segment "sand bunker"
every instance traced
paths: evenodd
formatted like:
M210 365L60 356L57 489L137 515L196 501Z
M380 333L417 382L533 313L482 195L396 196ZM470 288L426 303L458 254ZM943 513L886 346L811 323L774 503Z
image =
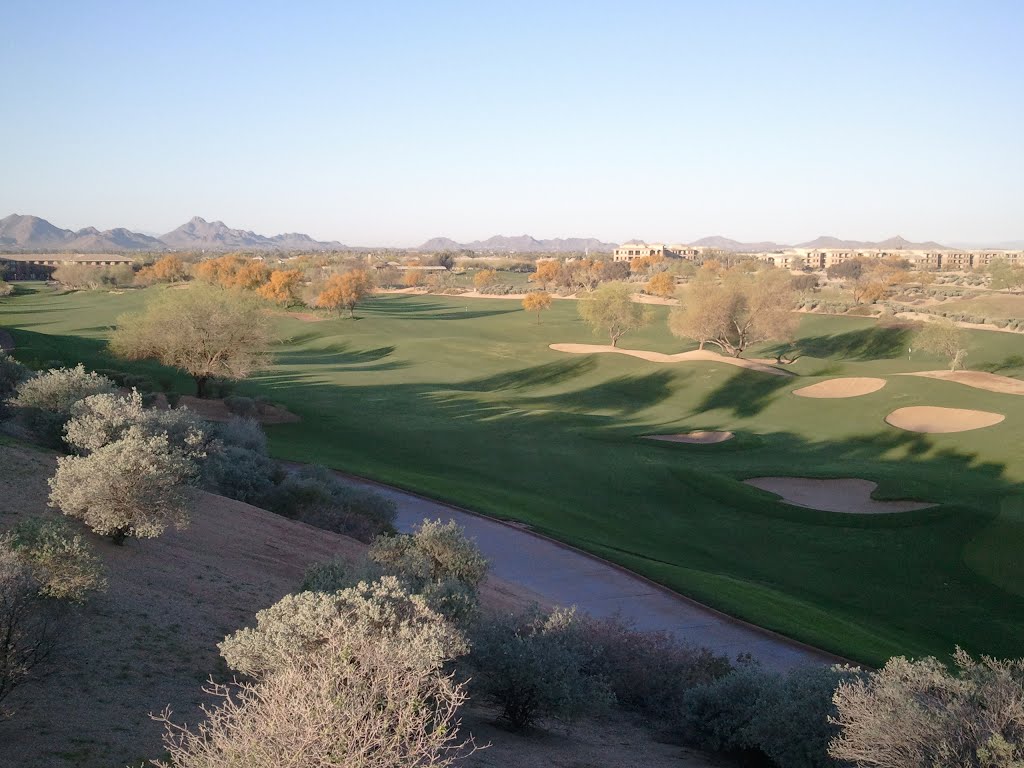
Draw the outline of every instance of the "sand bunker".
M975 388L1000 393L1024 395L1024 381L991 373L974 371L953 371L940 370L898 374L902 375L924 377L950 381Z
M937 506L931 503L907 501L876 501L871 496L878 483L858 478L818 479L794 477L759 477L742 481L747 484L780 496L788 504L824 511L854 514L875 514L908 512Z
M832 379L794 390L793 394L800 397L815 398L846 398L864 395L877 391L884 387L886 383L885 379L869 377L849 377Z
M715 444L724 442L734 437L734 433L727 431L701 431L687 433L658 435L645 435L645 439L679 443L694 444Z
M551 350L576 354L615 353L636 357L647 361L661 363L674 363L692 361L717 362L779 376L791 376L792 374L765 364L740 358L727 357L708 350L697 350L669 355L652 351L623 349L606 345L561 343L548 345Z
M967 431L992 426L1005 420L1005 415L985 411L927 406L917 406L897 409L888 415L885 421L891 425L904 430L922 433L950 433Z

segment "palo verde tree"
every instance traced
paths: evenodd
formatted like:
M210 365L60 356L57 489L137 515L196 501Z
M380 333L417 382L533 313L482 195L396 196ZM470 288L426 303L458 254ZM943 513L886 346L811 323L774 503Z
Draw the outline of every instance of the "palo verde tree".
M963 360L967 355L967 333L948 318L938 318L934 321L927 323L917 334L914 342L917 348L943 357L948 358L951 372L963 367Z
M608 333L613 347L617 346L618 340L627 332L641 328L649 322L650 316L646 307L633 301L632 296L632 289L628 284L620 282L610 282L602 285L579 300L578 311L581 318L597 333Z
M719 280L708 274L697 280L684 297L680 306L669 314L669 329L675 336L696 340L702 349L707 342L718 347L725 353L738 358L750 345L773 340L785 341L792 337L799 323L799 318L792 313L795 300L789 274L783 271L767 270L751 274L730 270Z
M197 283L182 291L166 291L150 302L143 312L121 316L110 342L111 351L120 358L133 360L153 358L166 365L180 369L195 379L197 396L206 396L208 383L213 377L240 380L267 364L270 335L268 322L258 305L243 294Z
M533 311L537 313L537 323L541 323L541 313L545 310L549 309L552 303L552 298L550 294L545 291L535 291L526 295L522 301L522 306L525 311Z
M332 275L326 282L323 289L316 298L315 303L318 307L339 311L343 309L348 309L350 319L355 317L355 307L371 293L373 286L372 278L366 270L358 269L346 272L340 275Z

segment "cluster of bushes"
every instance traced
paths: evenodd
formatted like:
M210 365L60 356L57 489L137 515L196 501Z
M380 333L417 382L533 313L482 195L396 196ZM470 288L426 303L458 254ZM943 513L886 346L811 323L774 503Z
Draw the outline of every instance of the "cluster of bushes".
M131 265L123 264L101 267L77 264L65 264L56 268L52 275L52 279L68 289L104 289L120 288L131 286L135 280L135 274Z
M13 294L14 290L14 286L0 278L0 297L5 297Z
M240 418L217 424L208 423L186 408L149 408L137 389L122 395L113 380L83 367L52 369L33 376L6 356L0 358L0 390L5 390L23 428L47 444L72 452L59 460L57 473L51 480L51 503L72 517L80 518L96 532L122 542L127 536L158 536L169 525L186 526L193 502L190 487L201 487L320 527L369 541L378 534L393 530L394 505L380 495L348 486L324 468L307 468L289 474L268 458L265 434L255 420ZM257 401L239 398L230 403L234 409L246 412L262 407Z

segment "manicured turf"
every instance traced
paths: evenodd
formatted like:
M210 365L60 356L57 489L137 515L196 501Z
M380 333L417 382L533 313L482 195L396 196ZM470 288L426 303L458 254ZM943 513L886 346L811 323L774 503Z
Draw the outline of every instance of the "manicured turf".
M942 361L913 352L907 331L864 319L806 316L801 329L807 355L789 368L799 377L774 377L715 363L655 364L620 355L576 356L550 351L549 342L602 342L577 320L575 302L557 300L539 325L513 301L387 295L368 302L357 321L334 319L314 324L280 317L275 368L240 386L242 394L266 394L304 417L301 423L269 427L274 455L330 465L533 526L539 530L599 554L713 606L816 645L876 665L892 654L950 653L956 643L976 652L1019 657L1024 629L1024 516L1020 515L1024 462L1024 397L984 392L944 381L894 376L880 392L847 400L815 400L791 396L791 390L837 375L872 376L942 367ZM81 360L96 368L127 367L105 357L101 342L119 313L141 306L148 292L56 294L20 292L0 303L0 324L10 327L26 361ZM880 483L879 496L939 501L937 510L872 517L819 512L787 506L738 480L776 474L867 478ZM1008 415L1000 426L960 434L919 436L887 426L883 417L897 407L924 404L996 411ZM971 366L1009 364L1003 375L1024 375L1013 359L1024 347L1024 338L1006 333L972 333ZM656 307L653 325L622 340L622 346L672 352L688 348L665 330L665 309ZM639 440L641 434L697 429L732 429L736 439L711 447ZM158 377L159 366L140 367Z

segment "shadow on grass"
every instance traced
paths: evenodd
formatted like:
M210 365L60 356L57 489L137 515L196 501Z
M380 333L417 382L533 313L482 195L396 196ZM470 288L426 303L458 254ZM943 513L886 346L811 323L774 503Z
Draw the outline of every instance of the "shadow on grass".
M887 327L877 326L869 328L837 334L801 338L795 345L798 350L797 356L805 355L818 358L828 358L833 357L846 360L867 361L900 357L908 347L914 333L912 328L891 326ZM789 351L794 345L784 344L767 348L766 353L773 355Z
M374 371L395 370L407 367L410 363L403 361L378 362L392 355L397 348L393 345L361 350L355 349L349 343L338 343L322 347L276 352L275 357L275 364L285 366L316 365L342 366L348 371Z
M1020 355L1009 355L1001 361L981 364L972 367L973 370L983 371L990 373L998 373L1017 369L1024 368L1024 356Z
M469 305L457 307L430 300L421 300L417 297L406 297L400 300L371 300L362 305L361 310L366 315L376 315L402 319L429 320L472 320L523 311L516 303L512 302L513 308L488 310L470 310ZM458 301L458 296L452 296L452 301Z
M698 407L698 412L719 409L730 410L735 416L742 417L755 416L766 408L775 398L778 392L784 389L791 383L790 379L777 376L766 376L741 370L735 373L720 386L708 393Z
M555 385L573 379L591 372L597 364L593 357L585 357L578 360L554 362L502 373L463 383L458 389L469 391L503 391Z

